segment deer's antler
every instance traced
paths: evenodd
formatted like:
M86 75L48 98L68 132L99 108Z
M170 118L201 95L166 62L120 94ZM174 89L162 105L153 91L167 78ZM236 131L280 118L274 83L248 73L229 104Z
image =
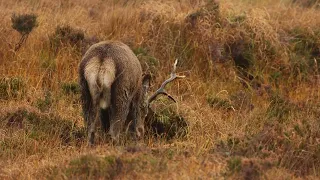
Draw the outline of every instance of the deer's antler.
M177 78L185 78L185 76L182 76L176 75L175 70L176 72L176 68L178 61L178 59L176 59L174 65L173 64L173 69L171 73L171 77L163 82L159 89L151 96L150 97L148 100L148 105L154 100L155 100L158 95L161 94L168 96L169 98L175 102L177 101L170 95L166 92L164 88L165 88L166 85Z

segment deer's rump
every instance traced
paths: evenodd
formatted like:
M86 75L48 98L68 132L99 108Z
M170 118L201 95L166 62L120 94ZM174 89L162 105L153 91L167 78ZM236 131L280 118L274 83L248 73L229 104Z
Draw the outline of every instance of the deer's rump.
M109 107L110 106L111 98L111 87L115 79L115 74L116 72L114 63L112 59L106 58L102 60L98 57L93 57L88 61L86 66L84 70L84 76L87 82L90 94L94 103L100 107L101 109L105 109Z

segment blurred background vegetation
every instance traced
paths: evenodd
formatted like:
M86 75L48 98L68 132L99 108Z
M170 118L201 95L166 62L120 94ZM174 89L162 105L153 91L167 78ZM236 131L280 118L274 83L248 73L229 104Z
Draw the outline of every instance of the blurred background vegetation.
M315 179L319 178L320 166L320 14L318 0L224 0L182 0L178 1L120 0L77 0L73 1L65 0L13 0L0 3L0 76L0 178L9 179L19 178L32 179L37 178L64 179L77 178L84 179L139 178L148 179L171 178L182 179L186 178L275 179ZM163 97L153 103L146 124L148 132L143 142L124 141L120 146L113 146L100 132L97 147L87 148L81 109L79 101L78 65L84 52L93 44L103 40L119 40L130 46L140 61L144 70L150 72L153 78L151 89L155 91L169 75L174 59L179 58L178 71L188 77L173 83L166 88L179 102L174 104Z

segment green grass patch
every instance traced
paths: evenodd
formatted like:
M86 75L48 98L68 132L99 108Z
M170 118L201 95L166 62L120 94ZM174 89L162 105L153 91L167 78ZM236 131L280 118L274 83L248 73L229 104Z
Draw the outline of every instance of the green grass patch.
M4 99L4 100L21 98L26 92L26 84L24 80L22 78L18 77L14 77L10 78L1 78L0 81L0 99Z
M0 157L5 159L10 158L19 157L22 151L28 154L26 155L31 155L39 153L44 153L53 148L56 148L65 145L73 145L75 146L80 145L84 142L85 136L85 129L78 127L72 122L61 118L53 114L42 114L35 111L30 111L26 109L21 108L15 111L10 112L5 116L0 118L1 122L0 124L1 128L6 129L6 134L0 144Z
M118 156L111 155L105 156L100 156L89 154L81 156L72 160L65 166L61 166L49 167L43 170L42 173L45 173L48 179L55 179L63 177L70 179L115 179L123 177L130 177L130 174L137 176L137 173L158 173L168 169L164 160L160 160L150 155L142 153L135 156L128 156L124 155Z
M64 94L68 95L73 94L80 94L80 87L78 83L76 82L66 82L61 84L61 88Z
M279 122L281 123L288 122L290 115L296 110L296 106L287 99L280 95L276 94L275 94L270 97L270 104L267 110L267 114L268 118L272 119L274 118Z
M149 109L145 124L146 130L148 135L163 138L169 140L175 138L181 138L185 137L188 132L188 124L185 118L182 116L176 113L176 111L172 108L168 107L163 109L158 108L156 112L151 109Z

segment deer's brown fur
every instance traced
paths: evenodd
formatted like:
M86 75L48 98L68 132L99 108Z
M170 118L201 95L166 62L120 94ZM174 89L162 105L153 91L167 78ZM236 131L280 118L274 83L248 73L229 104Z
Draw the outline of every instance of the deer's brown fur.
M120 132L123 131L125 123L127 120L132 122L132 129L136 132L137 136L142 136L144 132L144 120L148 108L145 99L146 94L149 83L150 76L143 77L141 65L136 56L128 46L118 41L104 41L99 43L92 45L84 55L79 67L79 72L81 91L82 106L84 114L84 118L88 129L89 142L92 144L94 140L95 127L98 120L101 119L102 124L105 129L109 129L109 133L113 139L118 139ZM100 116L100 111L104 112Z

